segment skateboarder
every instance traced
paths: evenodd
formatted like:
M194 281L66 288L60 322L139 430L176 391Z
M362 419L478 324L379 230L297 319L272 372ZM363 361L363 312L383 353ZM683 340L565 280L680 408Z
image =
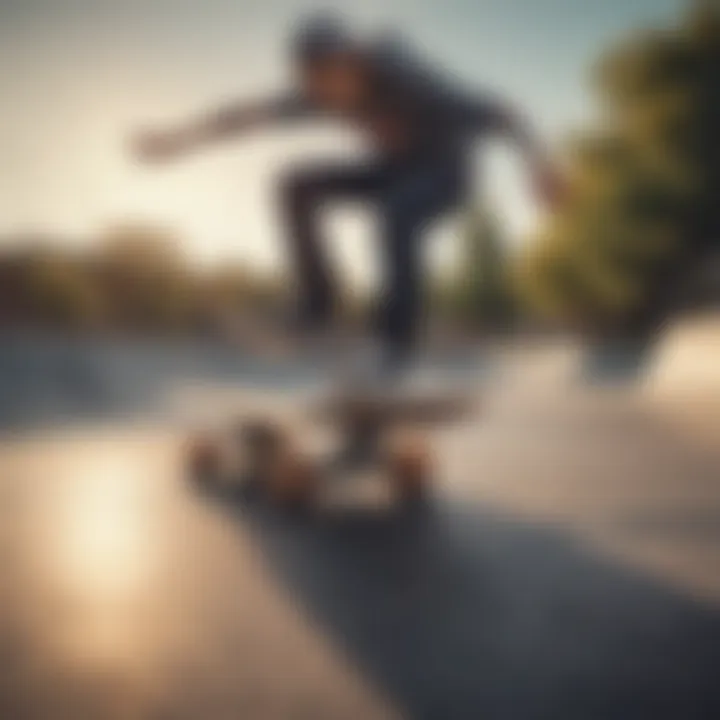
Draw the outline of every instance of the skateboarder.
M317 218L319 208L332 199L356 199L372 203L378 211L382 235L380 245L384 275L381 298L375 313L376 331L382 340L387 362L400 365L411 356L417 338L422 310L421 238L426 225L445 212L462 205L468 196L470 147L475 138L491 134L503 135L515 143L527 161L535 189L542 200L553 201L560 186L542 150L521 117L493 98L472 96L424 65L394 38L356 39L336 19L325 16L312 18L297 31L292 42L292 60L298 87L283 97L260 102L234 104L169 131L142 133L138 141L138 153L148 161L167 160L210 143L266 124L317 117L334 117L352 124L368 135L373 151L369 158L353 163L320 164L291 171L281 184L282 210L299 289L295 327L303 331L320 330L332 320L337 287L319 238Z

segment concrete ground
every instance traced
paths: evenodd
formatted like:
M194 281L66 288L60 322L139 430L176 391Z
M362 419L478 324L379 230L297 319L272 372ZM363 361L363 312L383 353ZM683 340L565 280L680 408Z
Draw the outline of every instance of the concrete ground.
M182 481L180 434L171 428L108 428L7 440L0 451L0 717L7 720L317 718L654 719L720 718L720 456L711 443L665 420L630 390L563 386L553 381L557 367L536 361L530 373L513 372L484 395L482 410L472 422L438 433L438 480L436 508L420 517L356 510L329 513L312 521L290 520L265 509L199 496Z

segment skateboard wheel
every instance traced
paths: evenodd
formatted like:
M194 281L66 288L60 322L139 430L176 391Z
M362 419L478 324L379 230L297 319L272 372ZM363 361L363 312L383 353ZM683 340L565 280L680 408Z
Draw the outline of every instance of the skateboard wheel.
M189 477L194 483L204 486L215 486L221 481L223 470L223 463L222 450L219 443L213 438L208 435L200 435L190 440L187 446L185 460Z
M394 438L387 450L386 460L391 482L396 493L399 498L406 501L415 501L424 497L428 488L432 471L432 458L429 446L425 438L416 434L408 434Z
M237 442L240 447L246 471L252 475L260 476L265 474L276 459L288 444L288 439L285 432L281 426L271 421L242 422L237 428L235 435Z
M274 460L265 480L267 493L271 501L280 506L290 509L300 509L305 508L311 503L315 496L319 480L319 474L318 469L311 459L295 450L285 448Z

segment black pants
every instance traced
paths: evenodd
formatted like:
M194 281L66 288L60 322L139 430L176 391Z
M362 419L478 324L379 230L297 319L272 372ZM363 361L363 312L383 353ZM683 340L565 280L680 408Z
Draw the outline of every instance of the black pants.
M340 165L308 167L292 172L283 183L283 204L291 255L295 264L303 308L309 316L319 321L327 319L332 312L335 296L335 276L328 264L318 227L318 212L328 201L349 199L370 202L378 212L381 230L380 247L384 276L375 319L375 330L389 347L410 353L417 338L422 312L422 253L421 236L426 226L441 214L459 204L464 194L463 174L459 163L445 158L425 158L396 162L378 162L352 166Z

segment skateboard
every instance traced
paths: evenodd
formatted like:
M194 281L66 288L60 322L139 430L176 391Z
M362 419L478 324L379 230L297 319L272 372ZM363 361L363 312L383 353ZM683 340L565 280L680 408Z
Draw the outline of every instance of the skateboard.
M303 419L304 425L321 427L332 436L328 449L313 452L300 442L300 434L276 419L262 416L242 417L215 432L201 432L190 437L185 449L185 465L190 481L197 487L214 492L238 490L247 496L260 497L275 506L293 510L307 510L315 504L327 485L337 480L355 476L360 472L372 471L388 485L393 501L402 505L422 504L428 499L435 472L434 456L430 435L431 429L463 418L473 410L473 403L466 395L445 393L410 393L391 397L361 392L335 392L310 405Z

